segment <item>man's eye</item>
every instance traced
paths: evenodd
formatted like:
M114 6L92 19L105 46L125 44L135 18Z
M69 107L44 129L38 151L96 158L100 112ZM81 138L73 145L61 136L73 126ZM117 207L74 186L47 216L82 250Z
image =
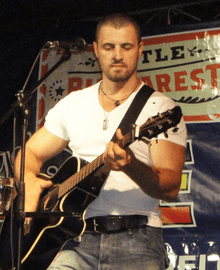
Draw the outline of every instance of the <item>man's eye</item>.
M111 50L112 48L112 46L110 45L105 45L104 48L106 50Z
M130 44L126 44L122 47L126 50L130 50L132 47Z

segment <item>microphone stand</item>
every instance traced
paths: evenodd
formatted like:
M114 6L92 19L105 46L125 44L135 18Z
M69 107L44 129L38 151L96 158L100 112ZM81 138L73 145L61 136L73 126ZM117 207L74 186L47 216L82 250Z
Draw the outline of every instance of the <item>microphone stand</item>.
M40 85L42 83L63 63L71 58L71 53L68 49L68 51L65 51L65 52L61 58L46 74L38 81L36 83L28 92L30 93L25 93L25 95L21 98L24 100L23 103L26 104L31 98L33 94ZM19 105L21 101L18 100L10 106L13 107L7 111L0 119L0 126L9 118ZM20 97L20 92L24 93L23 91L19 91L17 95L18 96Z
M36 83L30 90L26 92L20 90L17 95L18 100L14 103L13 103L11 108L0 118L0 126L14 113L16 120L18 117L18 113L22 118L23 123L22 128L22 135L21 152L20 175L20 180L17 186L17 206L18 228L18 253L17 270L21 270L21 258L20 251L22 244L22 237L24 234L24 223L26 215L24 211L25 191L24 177L25 153L25 149L27 133L29 110L27 106L28 101L31 99L33 94L40 85L43 82L64 62L71 58L71 54L70 50L65 50L61 58L42 78L38 81ZM44 46L40 52L46 47Z
M25 98L24 97L23 93L19 92L17 96L18 98L20 111L17 113L21 113L21 117L23 118L22 133L21 157L20 170L20 182L18 182L17 189L17 213L16 213L18 220L18 246L17 269L19 270L21 267L21 256L22 238L24 234L24 227L25 215L24 211L25 201L25 191L24 176L25 154L25 148L27 136L28 120L29 115L29 111L25 102L23 102ZM17 115L15 115L16 119Z

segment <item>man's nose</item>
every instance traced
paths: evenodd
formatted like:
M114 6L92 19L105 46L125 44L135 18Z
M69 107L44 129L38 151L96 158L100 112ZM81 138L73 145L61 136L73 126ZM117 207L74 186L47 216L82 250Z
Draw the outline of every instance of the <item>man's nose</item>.
M118 47L115 47L114 54L114 59L118 61L119 61L123 59L123 55L122 48Z

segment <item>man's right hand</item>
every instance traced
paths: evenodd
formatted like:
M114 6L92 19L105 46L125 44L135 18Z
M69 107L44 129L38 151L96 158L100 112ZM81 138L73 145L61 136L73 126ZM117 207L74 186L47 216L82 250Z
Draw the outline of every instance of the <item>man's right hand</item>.
M53 184L53 182L49 180L44 180L40 178L35 177L34 180L32 177L31 181L25 181L25 212L35 212L37 209L41 193L42 193L45 188L50 188Z
M26 181L25 184L25 212L34 212L37 210L40 197L41 194L45 188L49 188L53 185L52 181L48 180L44 180L40 178L32 178L32 180L30 181ZM26 234L30 232L32 218L28 217L26 217L24 223L24 234Z

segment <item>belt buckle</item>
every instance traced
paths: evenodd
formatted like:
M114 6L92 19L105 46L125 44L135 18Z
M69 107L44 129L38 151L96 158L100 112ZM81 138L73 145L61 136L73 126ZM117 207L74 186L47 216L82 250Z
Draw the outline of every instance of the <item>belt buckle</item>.
M94 232L97 233L101 233L101 232L97 230L98 223L97 225L96 220L97 219L93 218L93 224Z

